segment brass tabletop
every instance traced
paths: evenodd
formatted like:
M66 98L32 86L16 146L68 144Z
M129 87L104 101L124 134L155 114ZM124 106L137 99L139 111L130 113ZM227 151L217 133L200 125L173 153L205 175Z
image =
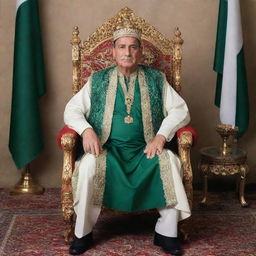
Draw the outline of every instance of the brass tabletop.
M201 156L201 161L207 161L210 165L211 163L216 164L241 164L245 163L247 156L246 151L243 150L239 148L232 148L229 154L227 155L222 155L221 153L221 149L213 146L209 146L211 147L205 147L200 150Z
M247 155L246 151L239 148L232 148L228 154L223 155L221 149L213 146L205 147L200 150L201 155L201 159L199 167L202 172L204 176L203 188L204 192L204 196L201 202L205 204L207 200L208 184L208 176L211 172L216 175L228 176L229 175L240 174L239 189L239 199L242 207L246 207L248 205L244 198L244 189L246 176L249 170L246 163Z

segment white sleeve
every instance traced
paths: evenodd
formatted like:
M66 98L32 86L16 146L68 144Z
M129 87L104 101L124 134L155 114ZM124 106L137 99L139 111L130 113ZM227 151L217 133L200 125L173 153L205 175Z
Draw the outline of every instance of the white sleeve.
M73 96L67 104L65 108L64 115L64 120L65 124L69 127L73 129L80 135L84 132L84 130L88 128L92 128L92 126L87 122L86 118L88 117L90 110L91 105L90 100L90 96L91 80L90 78L87 82L79 92Z
M157 133L158 134L165 136L166 140L169 141L173 138L177 130L183 127L190 122L190 115L187 106L185 102L174 89L170 86L166 80L165 81L165 85L164 101L163 105L166 116L162 122L160 128Z

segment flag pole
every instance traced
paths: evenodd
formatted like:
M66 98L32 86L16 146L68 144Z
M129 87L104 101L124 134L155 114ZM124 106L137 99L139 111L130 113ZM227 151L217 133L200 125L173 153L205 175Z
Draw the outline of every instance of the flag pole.
M22 173L22 175L20 179L14 187L10 192L10 195L40 195L44 193L44 188L40 185L34 181L32 175L30 171L30 166L31 165L27 164L24 169Z

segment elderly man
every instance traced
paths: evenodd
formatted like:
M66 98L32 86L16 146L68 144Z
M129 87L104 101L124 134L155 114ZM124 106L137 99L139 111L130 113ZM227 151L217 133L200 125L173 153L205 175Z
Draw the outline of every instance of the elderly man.
M85 85L67 104L64 115L65 123L71 128L77 131L82 137L85 154L77 163L73 176L74 209L77 217L75 228L75 238L70 247L69 253L75 255L81 254L90 248L93 242L92 230L100 213L101 205L117 210L129 212L157 208L160 215L155 228L154 244L161 247L167 253L177 255L182 253L177 234L177 222L190 216L190 211L182 182L182 172L179 158L169 150L164 149L165 142L171 140L178 129L186 125L190 119L187 107L184 101L167 82L164 74L159 71L138 64L142 55L142 49L139 29L124 27L115 31L113 37L113 56L116 61L117 65L100 71L93 74Z

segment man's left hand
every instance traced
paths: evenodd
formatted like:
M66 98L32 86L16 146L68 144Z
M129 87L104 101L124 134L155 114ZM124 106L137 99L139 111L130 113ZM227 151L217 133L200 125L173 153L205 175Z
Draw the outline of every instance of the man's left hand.
M151 158L155 157L156 153L158 155L162 153L164 145L166 141L166 138L162 135L156 135L151 142L148 143L144 151L147 155L147 158Z

